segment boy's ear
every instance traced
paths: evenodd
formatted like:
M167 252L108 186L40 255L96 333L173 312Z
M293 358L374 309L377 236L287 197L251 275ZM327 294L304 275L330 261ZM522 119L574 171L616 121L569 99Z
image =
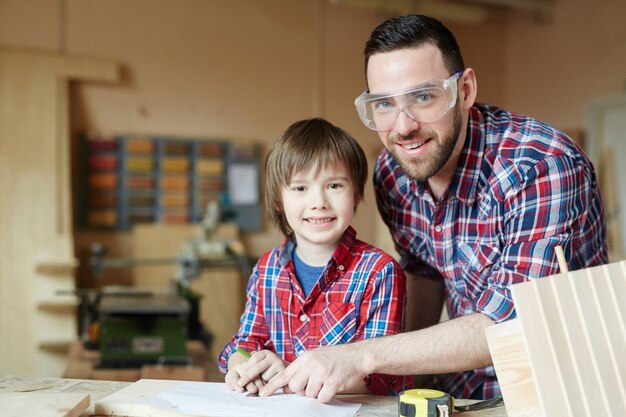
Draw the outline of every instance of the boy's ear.
M355 199L354 211L356 212L356 211L358 207L362 202L363 200L363 196L357 196Z

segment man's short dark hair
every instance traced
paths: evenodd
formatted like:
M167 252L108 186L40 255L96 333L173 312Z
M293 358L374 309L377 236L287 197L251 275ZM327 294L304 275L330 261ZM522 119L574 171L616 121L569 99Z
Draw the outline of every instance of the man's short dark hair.
M364 52L365 58L365 73L367 78L367 71L369 58L376 53L387 52L405 48L418 47L428 44L434 45L441 51L444 63L451 74L465 69L464 62L457 42L452 32L437 19L422 15L407 15L388 19L373 30L366 44Z

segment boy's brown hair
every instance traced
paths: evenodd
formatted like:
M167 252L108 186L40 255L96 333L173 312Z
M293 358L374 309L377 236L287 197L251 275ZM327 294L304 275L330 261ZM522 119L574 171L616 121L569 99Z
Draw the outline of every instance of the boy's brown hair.
M314 118L298 121L289 126L271 147L265 161L265 202L270 221L278 226L286 237L293 237L293 231L288 224L283 208L282 197L282 188L289 184L294 173L311 169L321 170L338 162L344 163L351 176L354 192L354 197L357 204L363 199L364 189L368 174L367 161L364 151L351 135L322 118Z

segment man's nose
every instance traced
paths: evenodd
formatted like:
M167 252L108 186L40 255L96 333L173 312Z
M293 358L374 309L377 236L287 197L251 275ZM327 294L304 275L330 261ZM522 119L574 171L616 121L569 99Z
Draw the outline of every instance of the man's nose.
M412 132L418 129L419 124L403 107L399 111L396 122L395 129L400 136L408 136Z

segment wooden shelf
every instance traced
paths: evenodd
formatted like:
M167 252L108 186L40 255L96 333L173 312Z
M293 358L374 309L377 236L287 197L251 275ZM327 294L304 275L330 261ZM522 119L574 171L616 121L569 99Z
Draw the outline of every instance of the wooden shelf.
M59 299L54 299L44 300L37 303L37 308L44 311L61 313L59 312L72 312L76 309L79 304L78 299L74 298L69 298L59 297Z
M66 260L44 260L37 262L36 267L36 271L40 273L52 275L60 275L73 273L78 266L80 262L76 259L70 259Z
M59 339L57 340L51 339L39 342L38 347L41 350L52 352L56 352L60 353L64 352L68 352L71 345L76 339Z
M261 226L261 208L259 194L260 147L256 145L234 145L227 140L209 139L190 139L158 136L100 135L92 133L84 137L81 143L83 159L80 206L81 226L88 228L119 230L129 230L133 225L141 223L158 223L177 224L196 223L202 220L208 201L217 201L230 211L222 215L233 217L242 231L258 231ZM238 173L237 185L229 188L229 177ZM242 187L247 198L241 201Z

